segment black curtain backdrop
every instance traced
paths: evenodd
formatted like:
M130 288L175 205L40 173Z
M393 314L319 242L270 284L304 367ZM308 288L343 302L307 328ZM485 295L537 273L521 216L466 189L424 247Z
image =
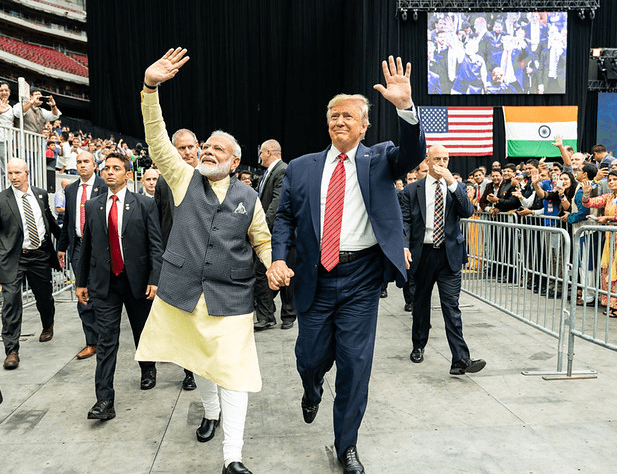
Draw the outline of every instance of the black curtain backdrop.
M373 104L370 127L365 140L368 145L389 139L398 142L397 118L394 108L371 87L382 80L381 60L392 54L412 63L413 98L417 105L495 106L494 157L456 157L451 160L452 169L464 175L479 164L489 165L495 158L505 164L505 135L501 105L534 106L579 105L579 148L585 152L596 142L597 93L587 93L589 47L616 47L617 32L610 19L617 18L617 2L603 1L594 21L580 19L576 13L569 13L568 60L566 94L537 96L428 96L426 79L426 13L420 12L418 21L395 19L395 1L347 0L218 0L185 0L174 2L155 0L108 0L88 4L88 46L93 124L137 137L144 137L139 99L144 69L171 47L187 47L191 59L173 80L160 87L161 102L169 133L184 127L194 130L199 139L206 139L212 130L221 129L233 134L243 147L243 164L257 166L257 147L266 139L275 138L281 142L285 161L306 153L324 149L329 142L325 118L326 104L331 97L340 92L365 94Z

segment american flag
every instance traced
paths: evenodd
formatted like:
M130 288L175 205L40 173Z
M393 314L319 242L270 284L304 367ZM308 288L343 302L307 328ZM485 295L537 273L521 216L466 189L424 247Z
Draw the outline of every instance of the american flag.
M493 107L419 107L419 117L425 132L427 147L437 144L441 144L447 148L450 156L487 156L493 154Z

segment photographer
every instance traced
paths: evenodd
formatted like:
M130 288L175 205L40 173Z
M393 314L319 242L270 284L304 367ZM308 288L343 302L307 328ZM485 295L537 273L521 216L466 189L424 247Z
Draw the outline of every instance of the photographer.
M23 105L23 113L24 121L23 126L24 130L36 133L42 133L44 126L47 121L52 122L58 119L61 114L52 95L43 96L40 90L33 89L30 95L30 100ZM14 115L16 120L16 126L19 127L19 121L22 116L22 103L17 103L13 108ZM45 104L51 109L49 110L40 107Z

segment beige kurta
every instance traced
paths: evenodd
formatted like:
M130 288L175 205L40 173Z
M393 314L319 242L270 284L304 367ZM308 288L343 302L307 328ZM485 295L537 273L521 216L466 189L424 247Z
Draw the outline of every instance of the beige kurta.
M215 318L209 315L203 292L194 311L190 314L168 304L157 296L154 300L150 314L142 333L136 355L136 360L173 362L230 390L255 392L261 390L261 380L253 331L253 313ZM167 181L172 191L176 205L182 202L194 172L193 168L184 161L169 140L158 101L158 92L142 95L142 110L150 155ZM271 262L271 252L270 235L261 203L257 198L253 219L248 231L249 241L260 259L267 268ZM226 179L210 183L220 202L224 200L230 180Z

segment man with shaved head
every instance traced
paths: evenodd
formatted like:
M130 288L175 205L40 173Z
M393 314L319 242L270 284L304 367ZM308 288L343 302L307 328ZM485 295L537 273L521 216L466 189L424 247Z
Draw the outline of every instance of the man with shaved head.
M281 146L277 140L271 139L264 142L260 148L260 163L266 170L258 187L258 192L266 217L266 221L271 233L273 229L274 220L279 204L281 188L287 165L282 159L282 153ZM271 328L276 325L274 299L277 293L270 289L263 264L258 263L256 267L255 300L255 309L257 321L253 328L257 331ZM296 316L293 300L293 282L289 286L280 288L281 305L281 329L292 329ZM295 262L295 242L290 251L290 266L293 267Z
M87 200L107 192L107 186L104 180L95 174L96 165L94 157L89 151L81 151L76 158L76 166L79 179L66 187L65 193L66 202L65 207L65 217L58 246L58 256L61 266L66 267L66 253L68 250L71 267L76 271L79 260L83 230L85 222L85 204ZM85 338L86 345L77 355L77 359L89 358L96 353L99 334L93 307L90 301L86 306L77 302L77 308Z
M22 316L22 283L25 278L36 299L36 305L40 314L43 330L39 338L40 343L52 340L55 309L52 293L52 268L61 269L51 239L51 234L59 238L60 229L50 210L48 194L44 189L30 186L28 182L29 171L27 163L20 159L12 159L7 164L7 175L11 185L0 193L0 282L3 300L2 313L2 335L6 356L4 368L10 370L18 367Z
M156 184L160 174L158 170L154 168L149 168L144 172L142 180L143 182L143 195L147 197L154 198Z
M405 187L401 205L412 258L410 271L413 275L421 271L421 277L415 277L416 288L413 312L412 337L413 349L409 357L413 363L421 363L424 359L424 352L429 336L432 287L437 283L449 346L452 354L451 375L479 372L486 365L484 360L472 360L463 337L461 315L459 304L462 265L467 262L465 240L460 229L460 218L469 218L473 213L473 206L467 195L465 185L457 181L448 169L449 153L444 146L434 145L429 148L426 160L428 167L428 176Z

